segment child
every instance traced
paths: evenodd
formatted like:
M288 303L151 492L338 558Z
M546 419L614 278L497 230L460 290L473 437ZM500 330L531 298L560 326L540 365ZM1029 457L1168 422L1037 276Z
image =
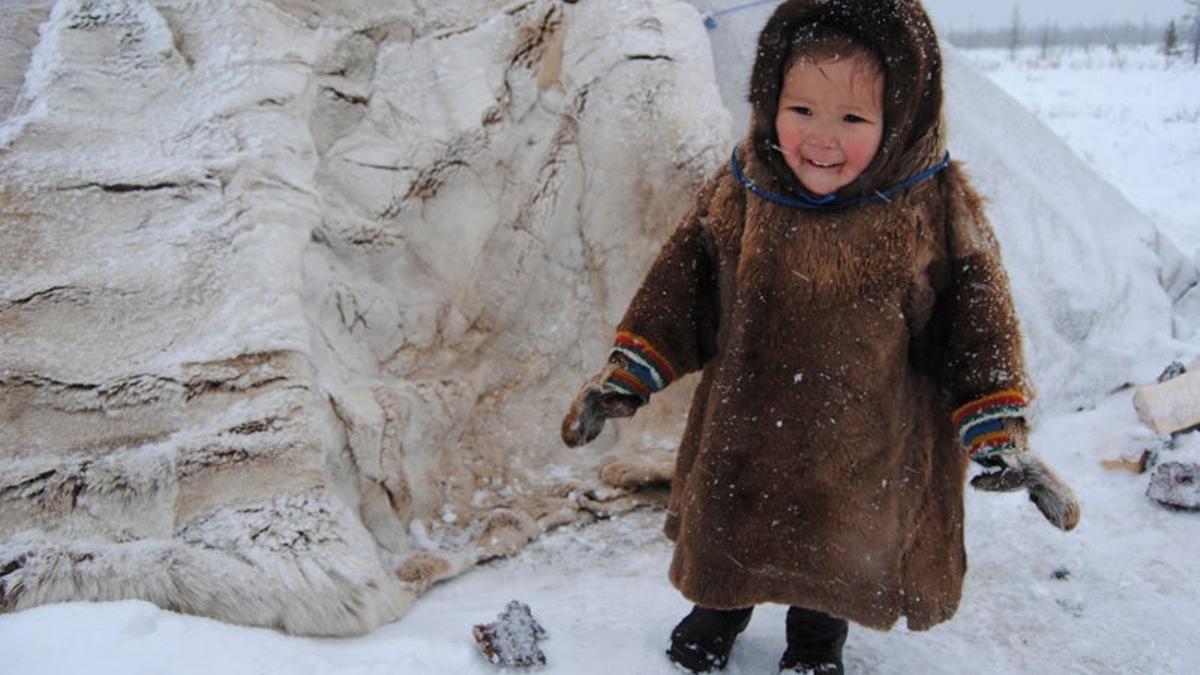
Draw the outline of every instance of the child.
M752 128L726 165L700 189L692 209L661 251L621 322L608 366L582 389L563 422L563 439L573 447L598 435L606 417L630 416L656 392L690 371L703 370L680 445L664 531L676 543L670 580L696 606L672 632L669 658L695 673L722 668L755 603L790 604L781 669L840 674L848 621L886 630L903 614L910 629L924 630L951 617L959 601L966 560L963 545L963 487L968 457L992 469L972 483L989 490L1025 489L1050 521L1067 530L1080 516L1070 490L1027 451L1025 413L1029 391L1017 323L996 241L965 174L946 154L939 50L930 22L917 0L786 0L761 32L751 83Z

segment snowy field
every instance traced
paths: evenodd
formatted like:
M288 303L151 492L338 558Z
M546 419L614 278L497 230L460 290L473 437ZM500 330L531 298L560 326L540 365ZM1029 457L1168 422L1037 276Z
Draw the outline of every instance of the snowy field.
M853 627L845 652L849 673L1122 673L1200 673L1200 585L1197 581L1200 515L1163 509L1144 497L1148 476L1101 467L1102 460L1137 456L1143 448L1159 448L1159 440L1135 419L1128 388L1105 398L1097 408L1041 419L1032 444L1076 488L1085 512L1079 529L1067 535L1052 529L1022 496L968 493L967 533L970 568L959 613L952 621L924 634L898 629L884 633ZM689 607L665 580L671 548L658 532L662 515L645 510L585 528L565 528L550 534L513 559L498 561L431 590L402 621L355 640L306 639L169 613L142 602L50 605L0 618L0 673L242 674L291 673L409 675L450 673L467 675L497 672L474 651L471 626L493 620L511 598L527 602L549 633L547 673L622 674L675 672L663 654L669 631ZM1033 50L1012 63L1005 51L970 52L967 56L1062 136L1104 176L1159 222L1190 256L1200 247L1200 177L1200 70L1180 60L1169 66L1151 50L1093 48L1041 63ZM771 674L784 648L782 607L761 607L734 650L728 674ZM1162 458L1200 460L1200 438L1192 434Z
M1129 200L1162 226L1188 256L1194 256L1200 247L1200 68L1191 63L1190 55L1166 58L1157 46L1110 48L1098 46L1090 48L1050 49L1043 59L1039 48L1026 48L1013 59L1007 49L985 49L960 52L1064 139L1102 176L1121 190Z

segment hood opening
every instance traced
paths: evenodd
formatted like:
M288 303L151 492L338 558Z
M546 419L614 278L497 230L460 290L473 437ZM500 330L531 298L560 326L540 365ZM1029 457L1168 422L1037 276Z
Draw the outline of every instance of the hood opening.
M857 198L902 182L942 160L945 152L941 121L942 101L941 57L934 30L926 12L917 0L786 0L776 9L759 36L758 51L750 82L749 101L752 109L750 133L753 161L762 164L776 183L774 188L786 194L808 195L779 152L774 122L792 42L803 31L811 32L817 25L845 34L880 57L884 76L884 128L879 150L857 180L834 193L841 200Z

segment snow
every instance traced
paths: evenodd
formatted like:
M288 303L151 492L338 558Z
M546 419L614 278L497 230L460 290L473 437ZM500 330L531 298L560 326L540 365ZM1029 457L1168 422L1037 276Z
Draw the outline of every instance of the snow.
M1163 227L1187 255L1194 256L1200 248L1200 146L1200 98L1195 91L1200 70L1185 57L1165 58L1158 46L1132 47L1056 50L1041 59L1039 49L1022 50L1015 61L1007 50L975 50L964 53L970 61L1013 95L1075 149L1096 172L1123 191L1126 197Z
M1051 528L1023 496L968 492L966 533L970 565L960 611L953 620L922 634L899 628L886 633L852 627L846 651L849 673L1200 673L1195 637L1200 631L1200 585L1194 581L1200 541L1195 535L1200 514L1163 508L1145 497L1149 476L1103 468L1100 461L1157 450L1159 461L1200 459L1200 433L1181 437L1173 450L1136 420L1130 387L1110 393L1095 391L1095 407L1044 414L1033 434L1032 445L1075 488L1084 509L1080 528L1066 535ZM665 579L672 550L659 531L661 512L641 511L586 527L565 527L539 540L514 558L495 561L429 591L402 620L354 639L311 639L180 615L140 602L56 604L0 616L0 652L5 673L28 675L68 672L197 675L202 673L479 674L499 672L480 656L471 635L472 625L489 622L514 599L527 603L550 636L543 644L550 673L674 673L664 654L669 631L689 607ZM1014 63L1002 51L965 54L1044 121L1193 258L1200 244L1197 160L1200 155L1200 100L1195 97L1200 69L1179 63L1167 65L1150 50L1124 50L1119 58L1097 48L1089 54L1064 54L1055 66L1024 55ZM762 606L734 649L727 674L772 673L783 650L784 607ZM1141 355L1140 371L1157 371L1167 364L1156 354ZM428 539L426 531L414 529L414 539ZM1089 278L1071 279L1084 288Z
M968 557L971 562L960 612L953 620L923 634L899 628L885 634L852 626L846 652L849 673L954 673L1005 674L1017 672L1092 673L1193 673L1200 667L1193 640L1200 628L1200 590L1191 579L1200 544L1194 536L1195 514L1165 510L1144 497L1147 477L1101 469L1097 456L1104 452L1131 451L1158 440L1136 422L1127 390L1111 397L1096 409L1049 418L1034 435L1033 444L1078 490L1085 516L1077 531L1066 535L1050 527L1023 497L969 492L967 504ZM220 673L454 674L477 675L499 672L479 654L471 634L472 625L490 622L514 599L527 603L550 637L539 645L547 654L547 673L611 674L676 672L664 656L668 632L689 608L665 579L671 547L659 533L661 513L641 511L586 527L562 528L533 544L517 557L491 563L428 592L405 618L361 638L336 640L301 638L178 615L141 602L54 604L0 617L0 645L7 657L5 672L25 674L89 671L92 675L171 672L177 675ZM763 606L735 647L727 674L771 673L783 649L784 607Z

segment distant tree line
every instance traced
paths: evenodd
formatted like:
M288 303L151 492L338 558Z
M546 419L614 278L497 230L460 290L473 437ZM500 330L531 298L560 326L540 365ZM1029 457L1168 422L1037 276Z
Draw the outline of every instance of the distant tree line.
M1200 0L1184 0L1184 3L1189 9L1183 20L1189 34L1189 40L1191 51L1191 55L1193 64L1200 63ZM1170 54L1170 47L1168 46L1166 51Z
M953 29L945 33L950 43L959 48L1002 48L1011 49L1015 47L1038 46L1045 50L1052 47L1072 46L1077 47L1162 44L1168 27L1168 23L1157 23L1146 20L1139 22L1126 21L1082 26L1063 27L1054 22L1037 25L1024 25L1014 10L1013 20L1009 26L994 28Z
M1119 45L1144 45L1159 44L1168 58L1190 52L1192 63L1200 63L1200 0L1181 0L1188 11L1177 20L1155 24L1144 18L1140 24L1132 21L1113 22L1083 26L1061 27L1057 23L1045 22L1039 26L1026 26L1022 21L1018 5L1014 4L1009 26L1000 28L968 29L953 29L947 32L947 39L958 48L1007 48L1015 59L1019 49L1026 46L1038 45L1042 59L1049 57L1051 49L1065 46L1089 48L1094 45L1106 46L1115 51Z

